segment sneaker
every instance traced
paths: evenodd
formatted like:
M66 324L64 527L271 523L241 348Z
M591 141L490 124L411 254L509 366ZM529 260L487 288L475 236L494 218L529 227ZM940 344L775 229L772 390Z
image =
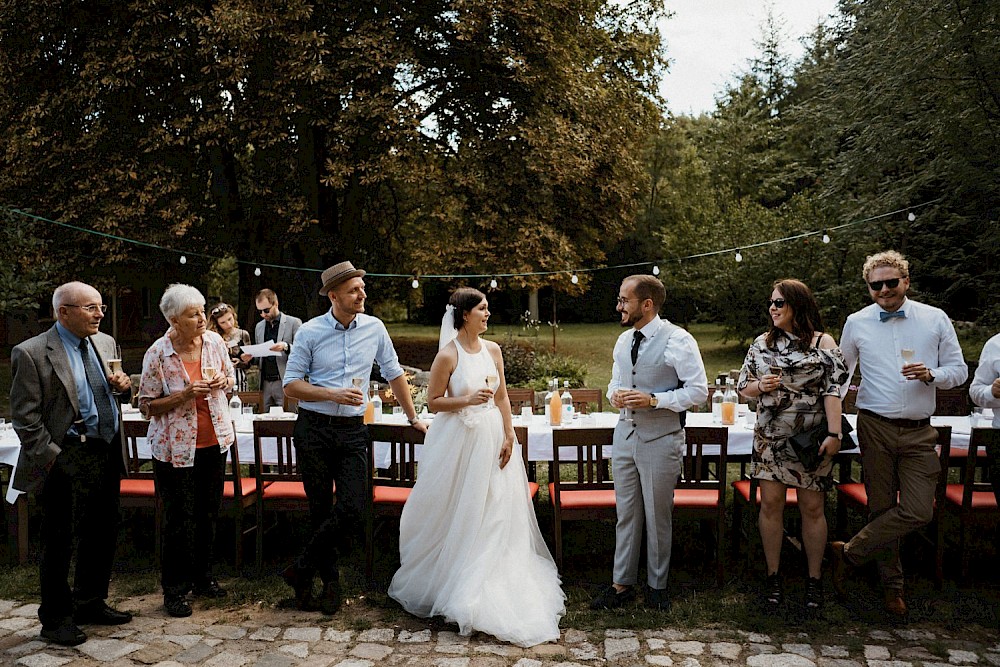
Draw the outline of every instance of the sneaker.
M192 609L183 596L179 595L166 595L164 598L164 609L171 617L188 617L192 615Z
M776 573L767 576L763 591L763 599L766 607L770 609L776 609L782 606L784 600L782 580L780 574Z
M824 594L821 579L815 578L807 577L805 584L805 606L807 610L814 611L820 610L824 605Z
M619 593L614 586L610 586L590 602L590 606L593 610L618 608L633 601L636 595L634 587L629 587Z

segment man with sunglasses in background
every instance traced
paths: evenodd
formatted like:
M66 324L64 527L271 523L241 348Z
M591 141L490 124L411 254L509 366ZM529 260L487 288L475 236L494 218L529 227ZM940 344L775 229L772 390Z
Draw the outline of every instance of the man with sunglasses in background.
M284 406L283 381L290 351L297 331L302 324L301 319L280 312L278 297L273 290L265 288L259 291L255 297L256 308L262 319L255 327L255 343L272 342L271 350L281 352L279 356L260 357L259 361L260 369L260 385L263 401L263 409L266 413L271 406ZM249 355L244 355L244 361L249 361Z
M15 346L11 353L12 382L9 395L12 419L21 447L12 487L22 491L40 491L41 516L39 578L41 603L38 609L42 639L70 647L84 642L88 636L77 626L86 624L117 625L130 622L133 615L109 607L106 602L117 541L120 477L125 468L125 452L119 430L119 402L129 401L131 394L130 378L120 370L112 373L107 360L121 356L114 339L98 330L107 308L98 290L79 281L58 286L51 300L56 322L50 329ZM75 546L76 559L73 588L67 582Z
M858 409L857 428L869 507L869 523L848 542L832 541L834 587L842 596L844 579L852 567L876 559L884 592L886 611L894 617L906 617L907 610L903 595L903 572L899 556L899 542L905 535L929 523L933 514L934 495L941 464L936 452L937 430L929 424L936 405L936 388L953 388L964 383L969 373L952 322L944 311L906 298L910 284L907 260L897 251L885 251L866 258L862 273L874 303L847 317L840 345L851 372L860 363L861 379L856 404Z

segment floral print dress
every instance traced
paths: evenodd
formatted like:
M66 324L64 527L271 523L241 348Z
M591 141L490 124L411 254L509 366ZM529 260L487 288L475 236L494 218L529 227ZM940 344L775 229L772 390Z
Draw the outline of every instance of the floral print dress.
M840 396L840 386L849 379L846 364L839 348L823 349L813 347L803 351L798 348L798 339L789 333L779 337L771 349L766 346L765 335L758 336L749 349L738 382L740 391L770 371L770 366L782 369L779 389L761 395L758 400L751 473L754 478L777 481L789 486L824 492L832 488L832 460L825 460L816 471L805 471L788 441L790 436L810 429L825 422L824 396Z

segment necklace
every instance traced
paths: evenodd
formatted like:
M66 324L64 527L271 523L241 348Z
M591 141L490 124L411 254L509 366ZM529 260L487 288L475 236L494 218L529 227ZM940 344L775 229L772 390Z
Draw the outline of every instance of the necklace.
M190 350L179 350L175 344L174 348L182 358L182 359L190 362L198 360L200 357L200 347L192 340Z

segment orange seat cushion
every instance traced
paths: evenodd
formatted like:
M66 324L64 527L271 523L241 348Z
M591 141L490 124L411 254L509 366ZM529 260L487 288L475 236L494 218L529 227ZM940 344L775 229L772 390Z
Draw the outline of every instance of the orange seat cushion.
M674 504L675 508L702 508L706 509L718 506L719 498L719 492L714 490L692 489L676 489L674 492Z
M974 511L997 511L997 505L995 496L992 491L974 491L972 494L972 502L971 509ZM946 490L946 498L947 502L960 507L962 505L964 489L962 484L948 484Z
M739 480L732 483L734 490L745 502L749 503L750 495L751 480ZM786 496L785 501L787 505L797 506L797 489L793 487L786 487ZM761 500L761 492L758 485L756 496L756 501L758 505Z
M560 499L562 507L569 509L604 508L615 508L615 492L611 490L585 490L575 491L560 490ZM555 505L554 483L549 483L550 502Z
M538 483L534 482L528 482L529 493L529 497L533 499L537 496L540 487Z
M255 493L257 489L256 479L251 478L241 479L242 496L247 496ZM228 481L224 483L223 498L232 499L234 496L234 485L232 481Z
M373 491L373 499L375 503L392 504L404 505L412 490L412 487L399 487L375 485Z
M275 500L284 499L303 500L307 499L302 482L290 481L274 481L265 485L263 496L265 500Z
M866 489L863 483L854 482L848 483L838 484L836 488L839 496L843 496L844 499L854 504L867 507L868 503L868 498Z
M120 481L120 496L141 497L155 497L155 486L153 480L143 479L129 479L127 478Z

